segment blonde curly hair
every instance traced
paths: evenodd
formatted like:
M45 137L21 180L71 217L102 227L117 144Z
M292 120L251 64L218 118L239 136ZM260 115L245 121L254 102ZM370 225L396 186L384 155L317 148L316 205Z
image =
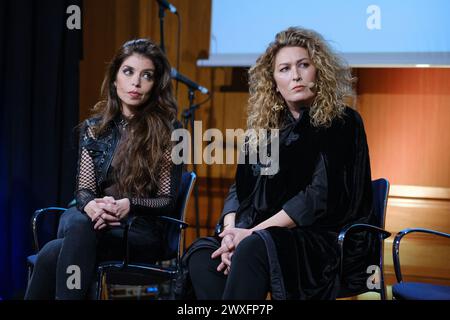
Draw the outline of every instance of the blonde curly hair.
M327 44L321 35L314 31L298 27L291 27L276 34L275 39L257 60L255 65L249 71L249 88L250 96L248 102L247 118L248 142L255 144L257 138L252 132L262 129L280 129L283 111L287 106L281 94L276 89L276 84L274 78L274 64L275 58L280 49L286 47L301 47L307 50L309 56L317 70L315 86L316 95L309 110L311 124L316 127L328 127L334 118L341 116L345 108L344 98L354 97L352 85L355 80L351 75L351 71L347 64L337 56Z

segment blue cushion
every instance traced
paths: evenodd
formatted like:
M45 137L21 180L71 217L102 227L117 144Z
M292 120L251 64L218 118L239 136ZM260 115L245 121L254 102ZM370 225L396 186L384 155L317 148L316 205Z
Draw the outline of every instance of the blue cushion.
M393 294L394 298L398 299L407 300L450 300L450 286L440 285L436 285L425 283L404 282L393 285Z

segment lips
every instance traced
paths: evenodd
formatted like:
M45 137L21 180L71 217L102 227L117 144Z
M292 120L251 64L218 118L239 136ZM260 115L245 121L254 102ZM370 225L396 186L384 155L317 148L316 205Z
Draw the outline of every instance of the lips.
M299 86L296 86L291 89L293 91L298 90L302 90L306 87L302 85L297 85Z
M131 91L127 93L133 98L139 98L143 95L142 94L136 91Z

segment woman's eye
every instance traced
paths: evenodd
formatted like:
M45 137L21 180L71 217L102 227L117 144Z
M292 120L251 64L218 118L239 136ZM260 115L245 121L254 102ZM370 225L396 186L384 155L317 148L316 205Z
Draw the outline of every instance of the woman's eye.
M131 75L133 74L131 73L133 73L131 69L125 69L124 68L123 73L128 76Z
M153 79L153 74L149 73L144 73L143 76L146 80L150 80L149 81Z
M280 69L280 72L284 72L288 71L288 67L284 67Z
M299 66L302 68L308 68L309 67L309 63L301 63Z

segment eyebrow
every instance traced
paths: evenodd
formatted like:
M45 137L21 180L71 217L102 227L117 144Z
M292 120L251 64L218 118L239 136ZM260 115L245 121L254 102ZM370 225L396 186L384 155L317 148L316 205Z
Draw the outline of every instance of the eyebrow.
M303 58L302 58L296 61L295 63L302 62L304 60L309 60L309 58L305 57ZM281 64L280 62L277 66L285 65L289 65L292 63L288 62L283 62Z
M123 68L129 68L134 70L135 68L131 66L127 65L124 65ZM155 71L155 69L143 69L145 70L141 70L144 71Z

